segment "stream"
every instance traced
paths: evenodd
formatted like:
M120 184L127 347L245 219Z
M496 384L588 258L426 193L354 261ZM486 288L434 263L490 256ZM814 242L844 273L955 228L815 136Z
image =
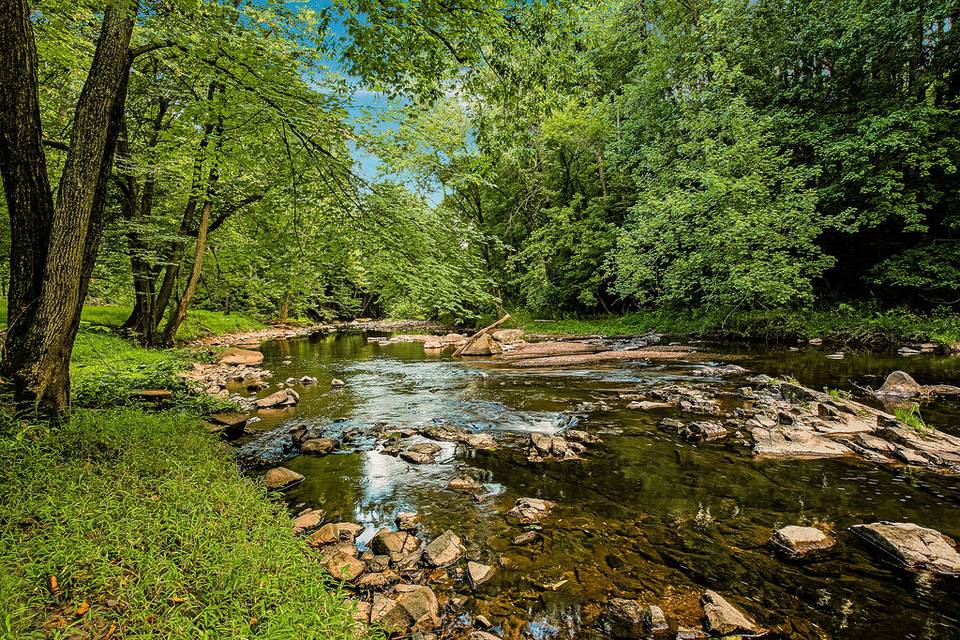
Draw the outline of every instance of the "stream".
M699 627L703 589L715 589L771 631L768 637L890 640L960 638L960 579L905 571L887 563L846 530L851 525L882 520L913 522L960 540L960 487L955 478L900 466L884 467L853 459L807 460L759 460L751 457L748 435L711 443L690 443L656 428L660 419L676 415L676 409L630 411L621 397L662 383L707 384L729 392L743 385L742 378L696 375L703 363L624 363L586 368L521 369L485 361L452 360L448 352L428 356L421 343L376 344L367 340L373 334L341 332L265 342L263 367L274 372L273 383L306 375L317 377L317 385L295 386L301 400L295 408L260 412L261 420L247 428L263 432L291 422L319 427L331 438L358 432L341 451L321 457L299 456L282 464L307 478L285 493L293 514L307 507L324 509L328 522L349 521L365 526L357 544L364 545L381 527L392 527L398 512L419 512L426 541L451 528L463 541L467 558L497 567L494 577L474 591L461 582L450 586L465 619L481 614L497 622L505 638L520 631L532 638L605 638L601 618L608 599L623 597L658 605L682 626ZM727 346L719 350L753 373L793 377L806 387L850 390L859 401L877 404L854 385L878 387L889 372L901 368L926 385L960 381L960 358L932 355L909 357L848 352L842 360L826 359L827 351L812 347L763 351ZM373 433L376 428L421 428L435 423L503 434L505 445L493 451L477 451L446 441L435 464L415 465L379 451ZM530 464L525 457L526 432L552 433L571 424L604 440L584 453L584 460ZM800 563L783 561L766 544L774 530L789 524L817 526L836 535L839 543L822 557ZM557 503L536 544L520 547L509 543L522 530L503 516L519 497L538 497ZM921 407L926 422L951 434L960 434L960 401L939 400ZM468 474L484 483L481 500L446 488L452 478ZM347 384L331 390L334 377Z

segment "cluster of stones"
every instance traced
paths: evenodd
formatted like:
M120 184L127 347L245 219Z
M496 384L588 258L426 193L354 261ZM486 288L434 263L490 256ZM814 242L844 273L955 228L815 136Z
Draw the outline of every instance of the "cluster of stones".
M428 464L436 462L443 448L434 442L411 440L417 437L444 442L454 442L476 450L493 450L498 446L492 434L472 431L449 425L436 425L419 429L392 429L382 431L380 453L397 456L412 464Z
M647 411L677 408L684 418L664 418L659 424L660 428L692 441L711 441L723 439L733 432L748 432L752 438L754 455L761 457L794 458L825 458L856 455L868 461L887 464L903 463L949 473L960 473L960 438L928 427L922 434L898 421L894 415L841 396L813 390L793 382L758 374L747 379L753 385L741 387L734 396L740 406L726 412L718 399L717 392L703 385L672 385L650 391L645 394L621 394L621 400L629 400L628 409ZM893 372L877 395L885 398L937 393L952 393L952 387L918 385L901 372ZM737 375L746 371L741 368L711 367L710 376L720 370L725 375ZM686 414L707 419L687 420Z
M558 460L581 460L580 455L586 451L589 445L599 444L603 441L598 437L581 430L566 430L560 435L549 435L537 433L532 433L530 437L530 443L527 460L534 463Z
M605 631L610 637L627 640L652 638L659 639L686 639L705 638L709 635L722 637L759 636L766 633L756 622L714 591L706 589L701 598L705 631L697 628L685 628L672 624L659 606L651 604L642 604L636 600L614 598L609 601L604 621Z
M609 601L602 621L604 630L610 637L628 640L654 638L683 638L688 639L712 637L756 637L767 633L754 620L715 591L706 590L701 598L703 628L684 628L668 617L659 606L629 599L615 598ZM878 550L885 559L891 559L907 569L955 576L960 574L960 558L954 541L939 532L910 523L879 522L850 527L852 532ZM774 552L788 560L797 561L820 556L835 545L836 540L816 527L790 525L777 530L768 541Z
M435 591L432 585L455 589L461 584L475 591L497 573L493 566L465 558L466 549L461 539L449 529L428 542L417 537L421 519L414 513L400 513L395 521L396 529L382 529L373 536L366 548L358 549L356 539L363 530L361 525L345 522L322 524L323 513L315 510L305 510L294 521L294 530L299 533L307 532L307 542L316 552L316 557L330 575L346 584L355 594L355 619L362 625L374 625L388 632L397 634L420 633L426 638L439 627L445 607L457 599ZM473 629L469 637L480 640L498 637L487 631ZM477 616L478 624L487 630L493 627L484 616Z

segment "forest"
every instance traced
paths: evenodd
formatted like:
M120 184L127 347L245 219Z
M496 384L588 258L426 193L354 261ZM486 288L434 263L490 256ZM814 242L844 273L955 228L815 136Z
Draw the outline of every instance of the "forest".
M165 493L151 483L177 478L183 504L163 503L165 528L184 521L184 513L226 509L223 523L206 534L183 530L199 546L219 534L229 550L244 544L219 527L241 530L256 516L255 534L277 552L237 551L235 582L212 578L227 551L195 555L199 573L237 605L202 622L198 610L156 627L155 599L96 565L106 585L81 583L94 592L119 588L148 618L86 618L74 611L81 594L61 595L50 562L0 585L0 636L58 637L258 637L259 619L271 618L261 637L353 637L334 588L314 579L289 531L287 510L266 499L196 431L201 420L225 410L258 411L225 380L208 378L201 394L187 375L222 357L228 333L266 341L352 324L385 349L376 332L418 327L487 339L498 356L500 340L473 331L511 314L500 330L639 341L639 336L740 340L763 345L828 345L835 361L857 347L921 354L960 350L960 45L958 0L207 0L0 0L0 283L3 348L0 376L0 487L7 496L26 495L69 495L59 516L2 501L0 545L25 544L28 522L80 517L83 501L69 476L100 486L101 502L86 518L108 513L123 521L114 537L134 536L149 514L128 517L120 505ZM827 373L801 362L835 402L862 391L887 361L858 361ZM165 574L172 547L163 546L136 570L153 577L164 601L182 604L188 579ZM77 462L144 447L108 473L145 482L124 498ZM60 533L76 547L39 547L30 554L81 568L95 554L89 533ZM271 576L269 602L249 604L258 567ZM922 433L921 401L889 414ZM920 372L951 383L954 364L939 361ZM174 440L184 448L162 468L152 466ZM46 490L32 485L47 466L59 469ZM337 367L319 374L322 385L344 386ZM25 563L15 552L0 552L0 567ZM342 418L343 406L323 404L324 416ZM308 625L295 613L318 601ZM164 413L144 400L164 392Z

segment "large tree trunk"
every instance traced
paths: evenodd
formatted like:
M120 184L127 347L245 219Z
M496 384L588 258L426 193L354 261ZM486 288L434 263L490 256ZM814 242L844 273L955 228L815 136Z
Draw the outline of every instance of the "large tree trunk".
M46 172L39 108L36 47L30 21L30 10L25 0L0 0L0 161L11 224L11 288L8 297L8 326L2 372L13 383L18 400L36 402L41 411L58 414L69 406L69 360L102 230L102 208L131 61L129 45L136 13L133 1L111 0L106 7L91 67L77 103L69 147L54 203Z

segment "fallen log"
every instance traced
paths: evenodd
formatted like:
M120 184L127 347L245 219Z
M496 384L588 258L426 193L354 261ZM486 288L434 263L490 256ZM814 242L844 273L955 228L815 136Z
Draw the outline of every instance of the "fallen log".
M495 329L507 321L511 318L510 314L507 314L492 324L479 330L468 338L465 343L464 343L454 351L453 356L455 357L459 356L472 344L483 335Z
M549 367L572 366L636 360L704 360L717 357L716 354L700 354L687 351L673 350L637 349L621 351L606 351L522 358L503 361L510 366L523 367ZM492 362L497 362L503 360L501 356Z

